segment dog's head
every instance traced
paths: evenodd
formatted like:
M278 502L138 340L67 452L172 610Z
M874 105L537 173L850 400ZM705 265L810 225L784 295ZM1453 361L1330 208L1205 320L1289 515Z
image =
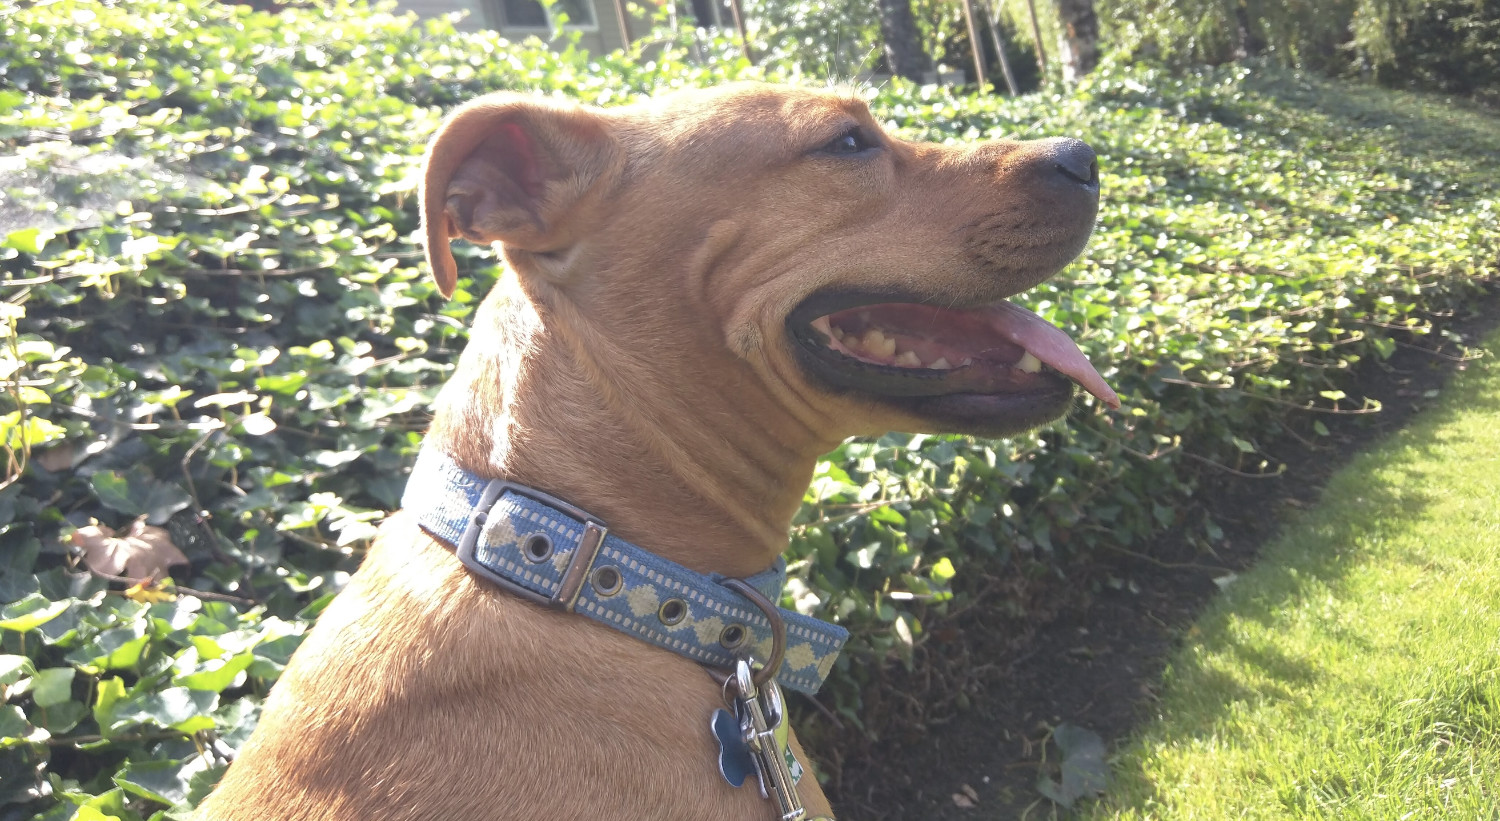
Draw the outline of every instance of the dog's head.
M604 372L629 374L623 389L669 390L674 380L744 392L748 407L765 408L767 398L830 439L894 429L1009 434L1046 422L1067 410L1075 381L1112 407L1117 399L1066 334L1006 300L1054 274L1080 254L1092 230L1099 196L1094 152L1078 140L997 141L957 147L909 142L888 135L859 99L825 92L761 85L737 85L684 93L636 106L603 111L503 94L481 98L454 112L431 143L421 198L429 262L442 293L451 294L457 280L449 239L502 244L530 299L589 327L588 342Z

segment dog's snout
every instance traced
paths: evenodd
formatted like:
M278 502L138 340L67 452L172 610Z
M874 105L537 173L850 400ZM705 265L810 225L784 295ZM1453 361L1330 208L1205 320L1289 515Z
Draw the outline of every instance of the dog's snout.
M1097 159L1095 153L1089 145L1081 140L1070 138L1058 138L1053 143L1051 150L1052 159L1056 171L1073 181L1091 187L1097 187L1099 180Z

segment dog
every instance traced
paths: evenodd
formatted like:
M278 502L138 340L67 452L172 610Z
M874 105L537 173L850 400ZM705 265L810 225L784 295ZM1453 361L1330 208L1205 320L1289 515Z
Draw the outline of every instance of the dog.
M428 264L444 297L457 287L451 239L500 245L508 268L476 314L468 348L439 398L424 448L482 487L506 479L579 515L580 543L618 537L707 579L743 579L775 567L819 456L849 437L898 430L1003 436L1029 429L1066 413L1077 384L1113 408L1118 398L1065 333L1006 300L1058 272L1082 251L1095 223L1100 183L1094 152L1080 140L995 141L959 147L907 142L887 133L855 95L758 84L738 84L604 110L509 94L486 95L454 111L427 150L420 204ZM710 717L735 699L745 669L717 670L561 605L514 592L457 554L458 530L488 527L481 515L449 534L408 508L386 521L360 569L310 632L270 695L257 728L198 816L227 821L350 819L763 819L800 817L725 773L726 740L710 729ZM806 817L832 816L815 777L794 784ZM618 579L587 566L564 585L602 596ZM551 564L553 544L533 534L524 546ZM745 692L732 723L751 725ZM785 761L807 763L793 737ZM641 619L683 617L667 605ZM426 473L407 494L432 490Z

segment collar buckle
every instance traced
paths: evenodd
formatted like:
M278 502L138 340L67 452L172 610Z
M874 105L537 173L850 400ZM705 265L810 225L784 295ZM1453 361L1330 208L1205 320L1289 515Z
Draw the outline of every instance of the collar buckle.
M472 511L468 523L456 547L456 556L469 571L513 594L532 602L558 611L571 612L608 532L606 525L582 509L543 492L511 482L497 479L489 481ZM486 566L477 559L477 548L491 509L507 493L513 493L552 507L576 519L582 524L583 533L562 573L561 581L555 593L550 596L527 588Z

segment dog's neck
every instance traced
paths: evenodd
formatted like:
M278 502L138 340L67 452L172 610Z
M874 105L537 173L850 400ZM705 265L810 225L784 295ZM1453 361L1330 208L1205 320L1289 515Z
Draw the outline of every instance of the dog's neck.
M477 312L469 344L455 374L441 394L427 444L450 453L465 469L485 477L505 478L551 493L602 519L617 535L695 571L741 577L763 570L786 548L791 520L801 502L818 456L835 445L794 420L768 396L750 387L730 395L696 384L687 373L667 384L641 384L634 374L615 374L557 313L568 306L536 307L508 273Z

